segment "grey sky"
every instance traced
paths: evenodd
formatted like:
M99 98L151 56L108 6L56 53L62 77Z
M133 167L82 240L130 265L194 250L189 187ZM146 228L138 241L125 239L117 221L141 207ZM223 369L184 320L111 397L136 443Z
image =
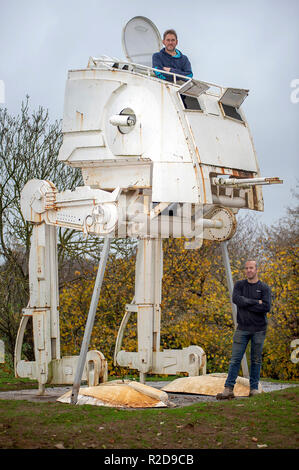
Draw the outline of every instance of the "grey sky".
M123 58L121 39L122 28L129 19L137 15L145 16L151 19L161 32L170 27L176 28L179 38L178 48L188 55L191 61L195 78L225 86L248 88L250 93L243 106L252 132L261 170L263 176L280 176L285 184L264 187L265 212L259 217L262 222L270 224L284 214L286 206L290 205L290 190L295 187L298 174L299 126L299 104L291 103L291 81L299 77L299 0L215 0L203 1L189 0L168 2L137 0L115 0L111 2L100 0L0 0L0 78L5 84L5 105L11 113L18 113L23 99L29 94L32 109L41 105L49 109L51 120L62 118L65 82L68 69L86 67L89 57L104 54Z

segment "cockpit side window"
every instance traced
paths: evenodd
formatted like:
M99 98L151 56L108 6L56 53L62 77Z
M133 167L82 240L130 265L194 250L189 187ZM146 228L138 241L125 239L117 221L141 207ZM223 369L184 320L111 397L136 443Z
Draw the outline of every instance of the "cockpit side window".
M202 110L199 103L198 98L190 96L184 95L185 94L180 94L183 104L185 109L190 110L195 110L202 111Z

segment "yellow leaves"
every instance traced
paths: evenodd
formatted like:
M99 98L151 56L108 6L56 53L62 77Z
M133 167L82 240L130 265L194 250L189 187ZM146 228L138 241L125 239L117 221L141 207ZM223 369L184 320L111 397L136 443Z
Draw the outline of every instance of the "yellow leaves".
M183 240L170 239L163 241L164 247L163 280L162 288L161 349L179 349L192 345L199 345L206 351L208 372L227 371L231 353L233 330L230 301L221 257L207 244L200 250L184 250ZM262 374L276 378L286 374L290 378L298 376L298 367L290 362L289 338L294 338L299 299L297 291L298 281L298 246L291 249L276 250L274 254L266 253L260 268L262 275L261 279L270 285L275 296L273 303L264 350ZM109 260L104 280L91 340L92 347L101 350L109 362L109 375L119 374L119 368L114 369L113 358L116 336L125 311L125 305L131 302L134 295L135 265L135 257L124 259L115 257ZM78 354L81 344L95 279L97 267L89 273L75 272L82 278L62 289L60 298L62 353ZM123 338L123 348L129 351L137 351L137 333L136 314L132 314ZM243 265L239 259L234 260L233 273L234 279L243 278Z

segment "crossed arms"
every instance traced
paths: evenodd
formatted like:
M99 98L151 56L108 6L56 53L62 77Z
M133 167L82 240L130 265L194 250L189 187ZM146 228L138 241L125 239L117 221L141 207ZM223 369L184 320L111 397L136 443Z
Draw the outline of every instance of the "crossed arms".
M270 311L271 305L271 295L270 290L267 286L263 285L261 292L261 299L255 299L246 297L242 295L242 289L241 284L237 282L234 287L232 299L235 304L239 307L246 308L248 311L258 313L266 313Z
M180 63L181 67L180 69L171 67L166 67L163 63L163 61L159 53L157 53L153 55L153 68L155 68L176 74L178 74L183 75L187 77L192 78L193 75L190 62L188 58L185 55L183 62ZM155 74L160 78L167 78L162 74L158 72Z

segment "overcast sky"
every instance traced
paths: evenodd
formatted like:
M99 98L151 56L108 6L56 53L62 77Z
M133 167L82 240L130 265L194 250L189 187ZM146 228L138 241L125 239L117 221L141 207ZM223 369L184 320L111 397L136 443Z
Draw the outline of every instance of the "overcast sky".
M65 83L68 69L85 67L90 56L108 55L124 58L121 42L121 30L129 19L137 15L149 17L161 32L170 27L176 29L179 37L178 48L188 55L191 61L195 78L225 86L250 89L250 93L243 106L253 136L262 176L278 176L284 180L284 184L264 187L265 212L259 217L262 222L271 224L284 214L286 206L293 204L291 197L291 188L295 188L298 175L299 128L299 103L292 102L290 93L299 100L299 0L175 0L164 2L153 0L79 0L0 0L0 78L5 84L5 106L13 115L19 112L22 100L29 94L32 109L42 106L48 108L52 120L62 119ZM292 89L291 84L297 78L297 86Z

